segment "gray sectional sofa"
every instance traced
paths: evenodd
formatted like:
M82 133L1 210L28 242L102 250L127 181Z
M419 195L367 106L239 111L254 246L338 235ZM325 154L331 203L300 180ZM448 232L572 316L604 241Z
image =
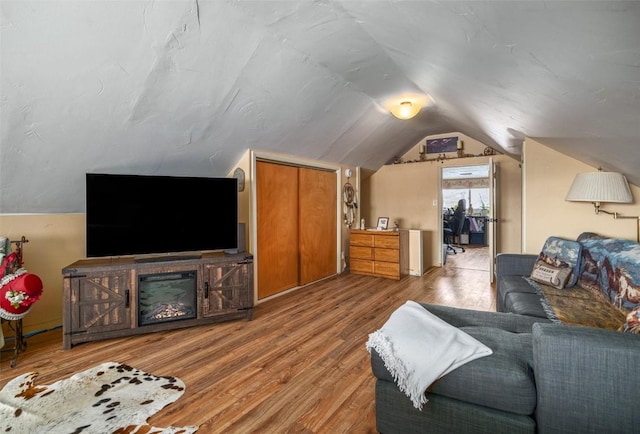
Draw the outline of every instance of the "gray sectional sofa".
M375 350L371 350L371 363L376 382L375 388L377 428L380 433L577 433L623 433L640 432L640 413L637 409L638 385L634 369L640 359L640 336L601 328L562 324L543 294L527 280L538 255L502 255L498 260L497 308L500 312L484 312L423 304L428 311L479 340L493 350L493 355L474 360L445 375L430 386L426 394L429 401L421 411L414 408L411 401L396 385L383 360ZM621 275L612 271L623 262L596 263L601 273L609 267L609 276L575 276L575 283L584 277L583 285L596 282L596 287L615 286L615 279L608 277ZM622 307L632 305L634 299L621 301L620 288L606 288L606 296ZM584 266L581 259L576 266L579 273L594 273L593 263ZM566 311L566 293L561 304ZM626 248L634 250L636 246L625 243ZM608 255L600 255L601 262Z
M622 332L636 327L635 333L640 333L640 242L602 237L592 233L583 233L574 241L550 237L539 255L511 254L501 254L497 255L496 310L539 318L543 321L553 321L558 323L588 326ZM575 258L571 264L565 264L571 271L566 283L555 287L531 279L532 269L545 258L551 262L562 256L564 251L565 256ZM545 255L545 250L549 244L551 253ZM564 250L557 247L560 242L564 246ZM575 251L566 253L568 246Z
M485 433L489 434L546 433L580 434L626 433L639 432L640 414L637 410L638 382L634 371L640 357L640 339L637 335L620 333L594 328L539 322L537 318L508 313L482 312L424 304L426 309L484 343L494 351L493 355L472 361L436 381L427 392L428 402L421 411L414 408L409 398L400 391L379 355L373 349L371 357L372 368L376 379L375 393L377 430L382 433Z

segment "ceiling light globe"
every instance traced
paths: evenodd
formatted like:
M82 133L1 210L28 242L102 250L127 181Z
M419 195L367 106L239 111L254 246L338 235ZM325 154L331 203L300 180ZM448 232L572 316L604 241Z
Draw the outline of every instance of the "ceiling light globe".
M391 112L396 118L404 120L412 118L418 114L422 107L419 104L408 101L404 101L391 108Z

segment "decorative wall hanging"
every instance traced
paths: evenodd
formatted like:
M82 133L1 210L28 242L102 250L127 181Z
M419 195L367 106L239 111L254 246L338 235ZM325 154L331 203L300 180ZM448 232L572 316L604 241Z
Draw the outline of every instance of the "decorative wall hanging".
M245 188L245 175L244 171L240 168L236 168L236 169L233 174L233 177L237 179L238 183L238 192L243 192Z
M496 151L492 148L490 147L486 147L483 152L483 155L487 156L491 156L496 155Z
M345 174L347 177L347 181L344 185L343 190L343 199L344 203L343 207L344 215L344 221L347 227L351 228L355 219L357 207L357 202L356 197L355 190L349 181L352 173L350 169L346 169Z
M442 179L442 189L457 189L480 188L489 188L490 184L490 178L469 178L465 179Z
M453 137L448 137L444 138L430 139L426 141L426 149L428 154L437 154L449 152L456 152L458 148L458 137L457 136Z

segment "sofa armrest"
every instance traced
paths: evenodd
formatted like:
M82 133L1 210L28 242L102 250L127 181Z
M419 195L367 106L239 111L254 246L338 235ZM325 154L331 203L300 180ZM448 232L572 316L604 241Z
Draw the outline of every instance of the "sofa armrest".
M496 275L499 282L500 276L507 276L511 275L522 276L529 276L539 255L525 254L501 253L496 256Z
M509 313L494 312L470 310L430 304L420 303L423 307L446 322L456 327L475 326L497 328L514 333L531 333L532 325L542 320L539 318Z
M640 336L593 328L540 323L533 326L533 346L534 372L538 397L536 415L539 433L577 433L636 432L640 424L640 414L637 410L638 385L635 375L640 354Z
M531 333L533 324L542 319L509 313L505 313L471 310L424 303L420 303L424 308L441 319L455 327L488 327L501 329L508 332L515 333ZM375 349L371 349L371 364L374 375L379 379L387 381L394 382L393 376L386 368L382 359Z

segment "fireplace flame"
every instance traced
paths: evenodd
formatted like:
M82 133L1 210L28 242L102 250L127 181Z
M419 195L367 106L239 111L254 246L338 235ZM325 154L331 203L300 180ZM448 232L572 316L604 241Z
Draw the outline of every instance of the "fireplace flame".
M193 316L193 309L187 306L183 303L162 303L144 318L151 321L160 321L168 319L173 319L185 316Z

